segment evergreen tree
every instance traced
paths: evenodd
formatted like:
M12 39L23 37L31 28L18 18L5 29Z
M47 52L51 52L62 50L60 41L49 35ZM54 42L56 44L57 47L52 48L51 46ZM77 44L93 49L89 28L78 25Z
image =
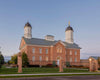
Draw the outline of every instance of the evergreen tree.
M2 54L0 54L0 69L1 67L4 63L4 58Z
M53 67L56 67L56 61L53 61L53 65L52 63Z
M25 52L23 52L22 55L22 65L23 67L27 67L29 63L28 60L28 58Z

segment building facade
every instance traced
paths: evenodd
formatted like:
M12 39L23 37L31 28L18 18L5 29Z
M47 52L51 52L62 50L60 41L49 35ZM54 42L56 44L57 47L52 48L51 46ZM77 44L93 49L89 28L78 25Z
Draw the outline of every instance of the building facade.
M34 38L34 36L32 39L32 27L29 22L25 24L24 31L24 37L22 37L20 45L20 51L21 53L25 52L27 55L29 60L29 64L32 65L40 65L39 61L40 62L45 62L40 64L43 65L45 65L51 63L49 62L56 61L58 66L59 64L59 60L62 59L64 63L65 62L73 62L71 63L75 62L73 63L77 62L76 63L80 62L80 49L81 49L75 42L74 44L73 34L74 30L73 29L70 25L69 23L69 26L66 28L65 33L65 41L58 40L54 40L54 36L50 35L45 36L45 39Z

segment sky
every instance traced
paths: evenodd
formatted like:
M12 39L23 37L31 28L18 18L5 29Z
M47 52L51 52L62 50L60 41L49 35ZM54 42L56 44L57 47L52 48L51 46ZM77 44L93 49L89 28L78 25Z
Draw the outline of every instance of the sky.
M0 45L2 53L5 56L10 56L14 54L19 52L19 47L21 39L21 38L24 34L24 26L27 21L32 25L32 37L35 38L44 38L45 35L51 35L55 36L55 40L60 40L65 41L65 30L68 25L69 20L70 21L70 25L73 27L74 31L74 42L78 44L82 49L81 50L81 58L87 58L90 56L100 56L100 0L0 0Z

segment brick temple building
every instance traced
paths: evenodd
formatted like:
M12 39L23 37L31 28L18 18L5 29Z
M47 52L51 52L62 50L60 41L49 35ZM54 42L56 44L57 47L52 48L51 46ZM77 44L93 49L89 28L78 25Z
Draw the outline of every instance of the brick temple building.
M76 63L78 62L79 64L80 60L80 49L81 49L75 42L74 44L73 34L74 30L73 29L70 25L69 23L69 25L65 30L65 41L57 40L54 39L54 36L50 35L46 35L44 39L35 38L33 37L32 39L32 27L29 22L27 22L24 27L24 35L21 40L20 47L20 51L21 53L24 52L27 54L29 60L29 64L32 65L40 65L39 61L40 62L46 62L44 63L43 64L46 64L50 62L51 61L56 61L58 66L59 64L59 60L61 59L65 62L72 62ZM42 65L42 63L40 64Z

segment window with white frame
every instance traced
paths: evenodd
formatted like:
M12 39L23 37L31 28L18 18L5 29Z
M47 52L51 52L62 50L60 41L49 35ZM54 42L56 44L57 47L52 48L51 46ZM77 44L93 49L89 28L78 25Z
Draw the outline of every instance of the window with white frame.
M35 56L33 56L32 59L32 61L35 61Z
M42 49L40 47L39 52L42 53Z
M35 53L35 48L33 48L33 53Z
M46 56L46 61L48 61L48 56Z
M77 58L75 58L75 62L77 62Z
M48 54L48 49L46 49L46 54Z
M70 62L72 62L72 57L70 57Z
M42 57L41 56L39 57L40 61L42 61Z
M72 51L70 49L70 55L72 55Z

